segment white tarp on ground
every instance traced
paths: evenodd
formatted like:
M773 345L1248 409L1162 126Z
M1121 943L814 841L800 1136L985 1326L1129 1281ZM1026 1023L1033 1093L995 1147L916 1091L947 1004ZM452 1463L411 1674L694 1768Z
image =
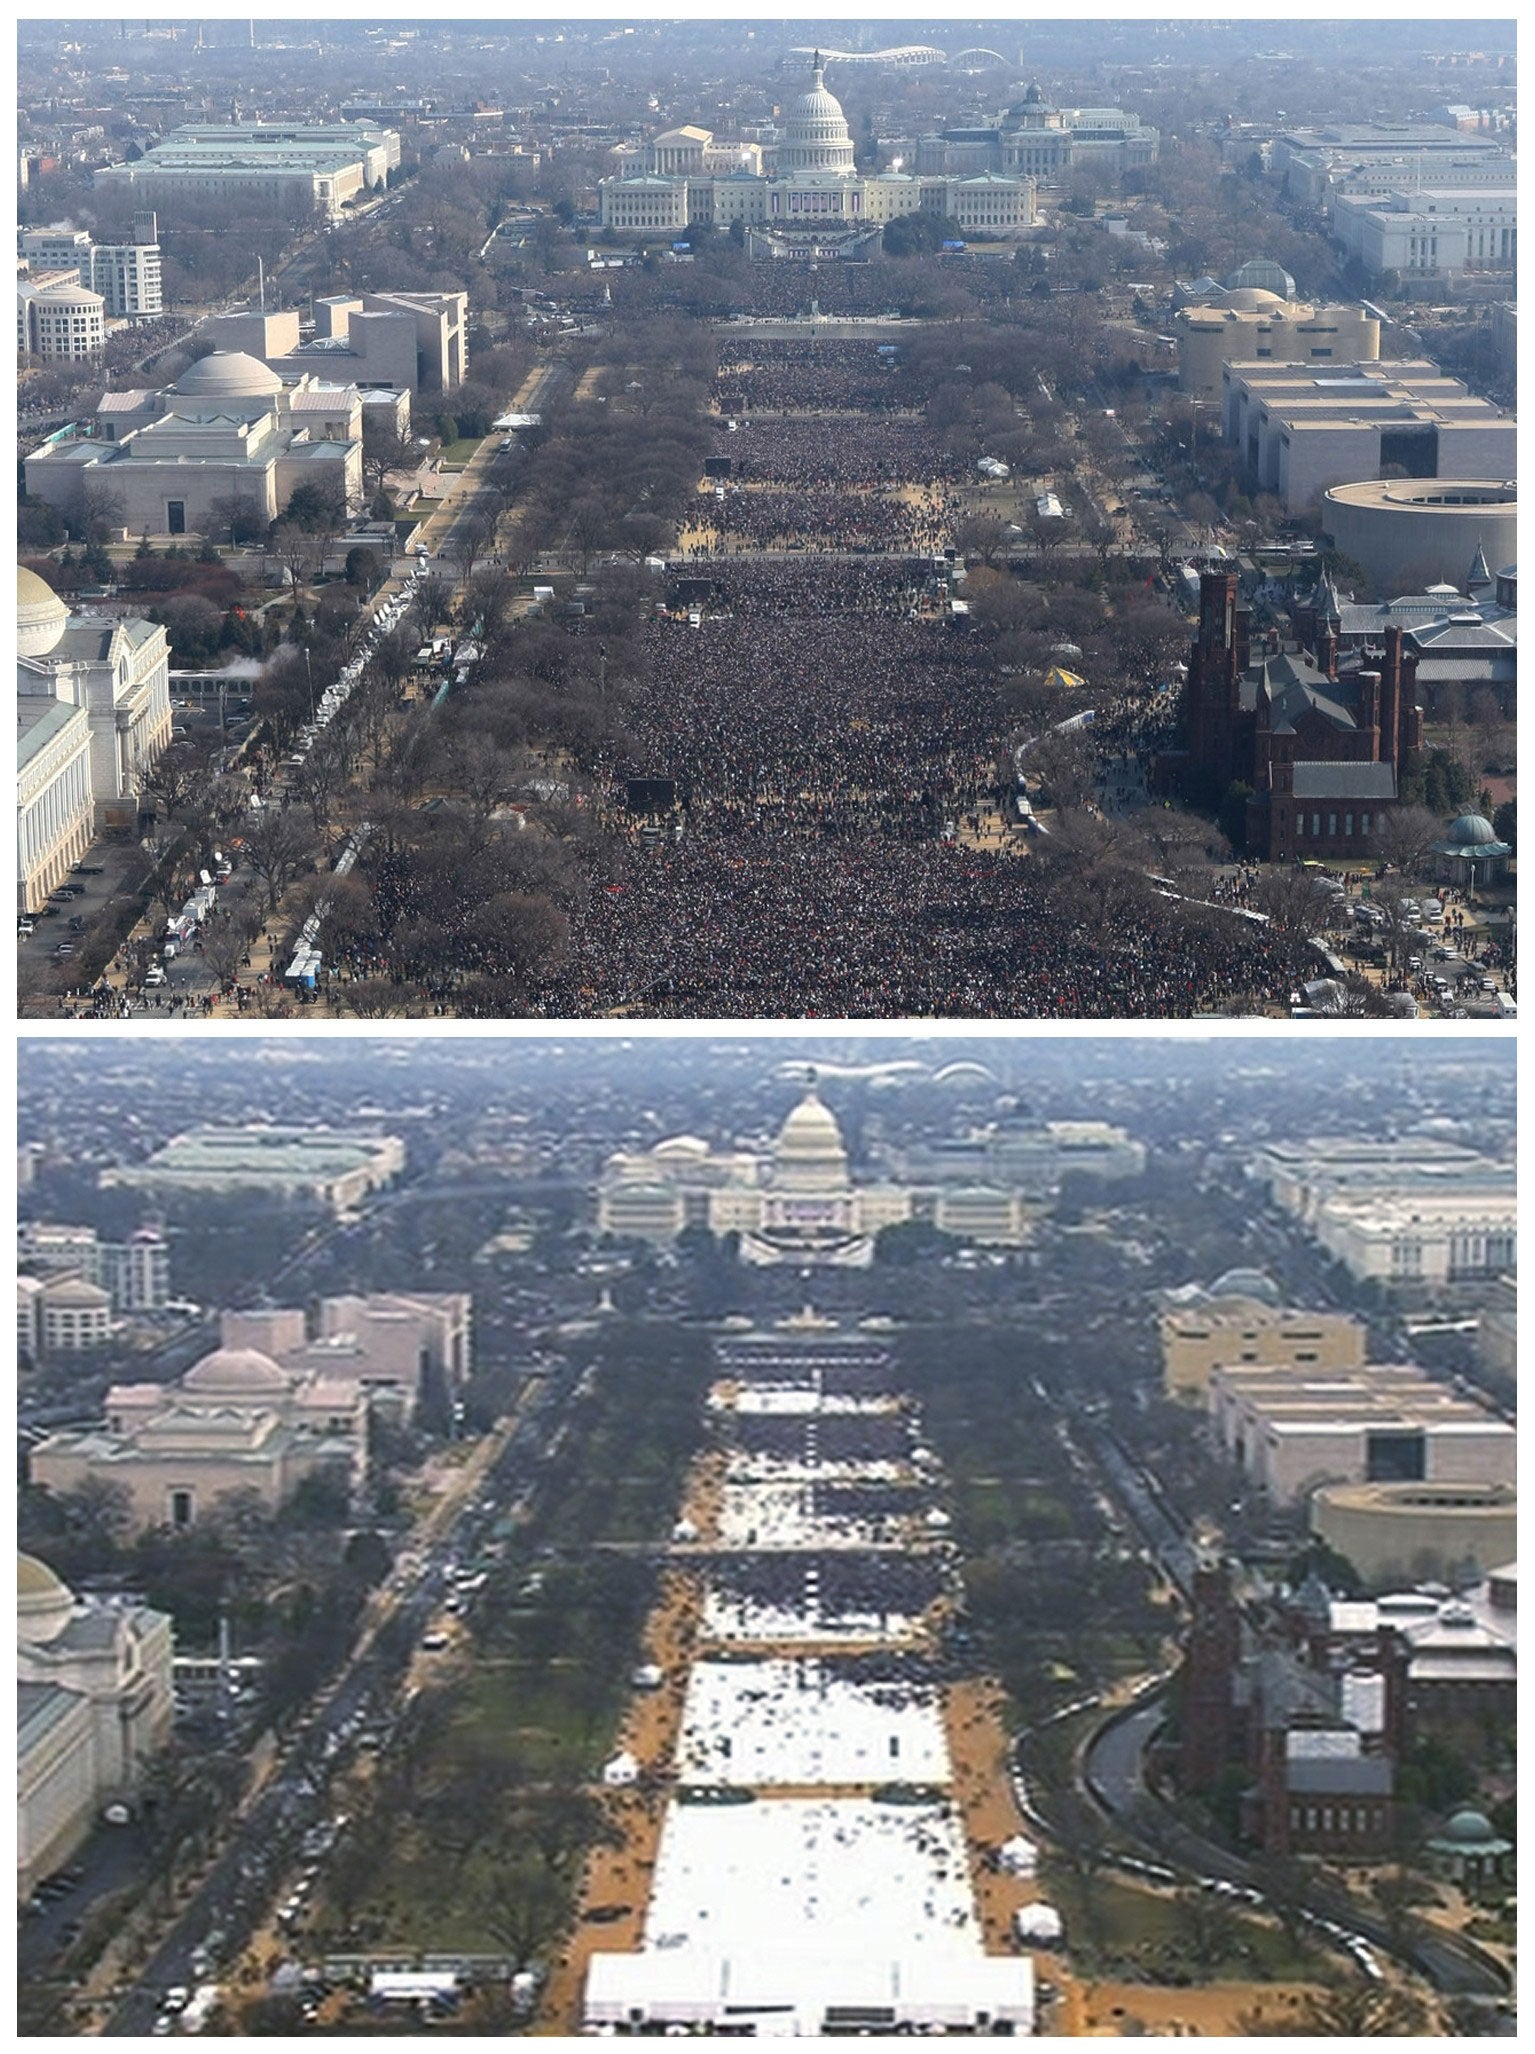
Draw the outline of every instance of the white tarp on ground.
M854 1513L816 1511L814 1485L805 1481L742 1483L730 1481L722 1488L717 1535L723 1546L741 1548L863 1547L895 1544L911 1525L911 1519L877 1509L862 1517Z
M645 1930L646 1951L705 1947L713 1953L745 1959L764 1951L769 1938L774 1953L797 1958L881 1955L896 1934L907 1958L936 1950L948 1956L980 1946L961 1822L949 1803L903 1806L853 1800L787 1798L736 1805L672 1804L663 1827Z
M745 1482L884 1481L909 1480L912 1473L910 1464L886 1459L811 1460L740 1450L730 1456L726 1470L728 1480Z
M819 1660L782 1658L753 1663L700 1661L690 1672L676 1766L683 1782L753 1787L898 1782L936 1784L950 1781L951 1763L937 1693L932 1686L903 1683L860 1683Z
M586 1986L585 2020L590 2027L627 2022L632 2010L648 2021L706 2021L752 2009L792 2013L800 2036L822 2031L828 2010L848 2007L889 2014L874 2023L974 2023L1007 2020L1027 2031L1032 2023L1032 1972L1026 1959L986 1957L974 1911L962 1825L952 1805L894 1806L861 1801L787 1799L741 1805L672 1805L665 1820L640 1955L595 1955Z
M898 1611L880 1612L850 1608L834 1612L809 1596L797 1606L710 1587L705 1600L703 1631L706 1640L731 1643L795 1642L826 1643L845 1641L850 1643L893 1642L908 1639L917 1624L913 1615Z
M862 1397L848 1394L822 1394L811 1390L779 1387L746 1387L734 1394L710 1396L711 1408L747 1415L815 1415L887 1413L897 1409L890 1398L881 1396Z

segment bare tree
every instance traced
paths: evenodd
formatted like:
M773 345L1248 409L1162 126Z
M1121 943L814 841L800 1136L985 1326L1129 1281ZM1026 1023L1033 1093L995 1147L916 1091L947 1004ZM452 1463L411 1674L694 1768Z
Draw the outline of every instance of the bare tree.
M1285 932L1309 935L1317 933L1333 919L1333 897L1311 873L1297 869L1276 869L1265 872L1254 885L1250 897L1252 909L1264 913Z
M246 834L243 852L244 862L262 882L267 917L275 914L289 885L312 858L314 850L313 838L290 812L269 812Z
M1381 857L1393 867L1409 877L1419 873L1433 844L1444 836L1443 822L1426 807L1415 805L1387 806L1378 816L1375 835L1375 845Z
M296 593L301 585L314 575L323 554L323 545L310 530L293 521L283 520L275 524L271 531L271 549L288 574L292 590Z

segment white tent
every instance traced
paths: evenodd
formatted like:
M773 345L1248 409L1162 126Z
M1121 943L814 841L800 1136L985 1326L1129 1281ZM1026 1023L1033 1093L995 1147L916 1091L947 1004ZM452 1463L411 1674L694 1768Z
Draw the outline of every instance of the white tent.
M1018 1908L1014 1918L1014 1930L1018 1939L1034 1945L1055 1945L1063 1941L1064 1931L1061 1915L1054 1907L1042 1902Z
M1007 1841L999 1850L998 1865L1002 1872L1010 1875L1028 1877L1037 1873L1038 1849L1034 1842L1021 1834Z
M636 1759L628 1750L619 1752L606 1763L602 1772L602 1779L605 1785L614 1787L632 1784L638 1780L640 1769Z

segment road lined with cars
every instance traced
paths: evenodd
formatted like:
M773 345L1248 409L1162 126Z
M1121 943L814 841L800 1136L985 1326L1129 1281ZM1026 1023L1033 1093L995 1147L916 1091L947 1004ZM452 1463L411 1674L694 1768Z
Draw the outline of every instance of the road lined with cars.
M251 1936L274 1915L280 1932L296 1933L319 1873L321 1836L328 1852L350 1822L332 1809L327 1786L360 1753L385 1751L399 1726L405 1681L425 1644L442 1633L442 1623L478 1600L493 1527L515 1503L535 1519L539 1472L573 1384L559 1369L534 1380L483 1476L469 1472L473 1485L425 1545L407 1547L370 1607L367 1619L338 1676L321 1687L282 1745L277 1765L251 1799L195 1893L116 2005L105 2032L114 2038L173 2033L194 1988L217 1979L243 1952Z

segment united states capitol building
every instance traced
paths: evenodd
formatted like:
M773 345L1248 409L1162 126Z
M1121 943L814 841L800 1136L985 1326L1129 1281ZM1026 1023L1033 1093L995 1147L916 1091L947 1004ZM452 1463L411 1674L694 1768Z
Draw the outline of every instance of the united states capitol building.
M602 1233L666 1244L691 1226L738 1237L741 1260L758 1265L866 1267L873 1259L875 1237L883 1228L921 1220L968 1243L1004 1247L1024 1244L1040 1211L1051 1202L1072 1168L1108 1180L1139 1175L1145 1166L1144 1146L1100 1122L1054 1122L1032 1128L986 1128L956 1142L885 1152L875 1177L855 1180L839 1122L812 1083L766 1149L717 1150L698 1136L674 1136L645 1151L623 1151L608 1157L598 1189L598 1227Z
M1035 223L1033 180L995 168L966 166L958 171L858 173L853 144L841 103L825 88L822 56L816 51L811 62L811 87L787 106L773 141L718 143L711 132L688 124L656 136L645 146L639 167L598 183L603 227L641 236L675 235L705 224L726 228L741 223L747 252L754 257L862 257L876 245L886 223L919 211L942 216L956 234L1010 235Z

